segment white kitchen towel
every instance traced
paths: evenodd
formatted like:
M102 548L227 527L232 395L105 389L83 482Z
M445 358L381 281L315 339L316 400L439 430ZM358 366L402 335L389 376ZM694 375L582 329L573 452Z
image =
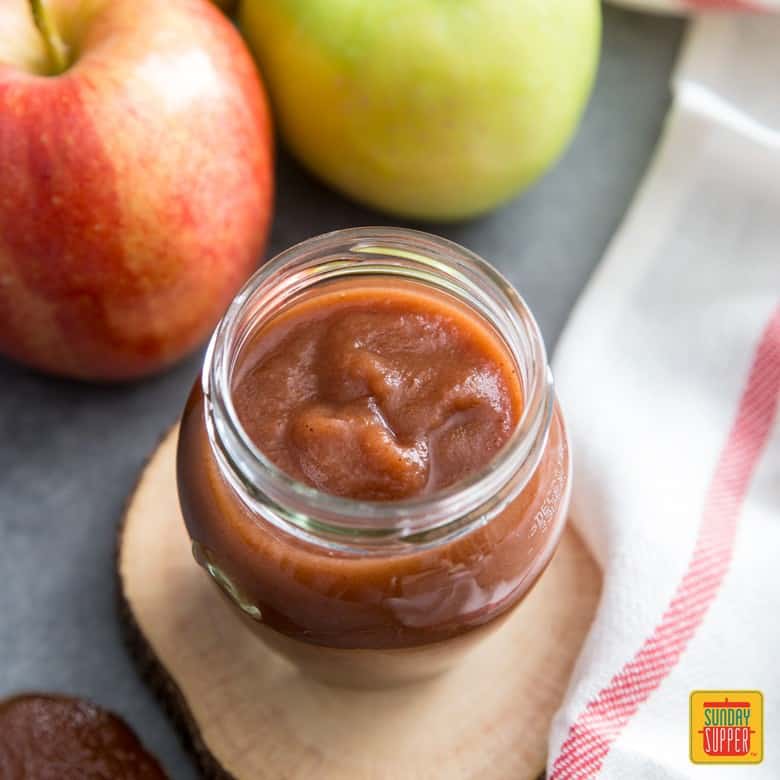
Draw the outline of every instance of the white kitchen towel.
M775 12L780 11L780 0L612 0L613 3L635 9L661 13L683 14L716 11L722 11Z
M780 17L709 15L695 21L674 79L674 101L655 160L622 226L574 312L555 354L554 373L574 447L575 477L571 517L605 574L599 609L550 734L548 775L554 780L672 778L780 778L780 281ZM689 694L697 690L762 690L764 695L764 761L750 766L693 765L689 757Z

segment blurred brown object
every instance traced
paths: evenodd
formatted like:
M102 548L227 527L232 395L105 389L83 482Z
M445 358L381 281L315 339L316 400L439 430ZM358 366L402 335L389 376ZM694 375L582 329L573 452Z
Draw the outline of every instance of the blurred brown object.
M59 780L86 780L111 777L127 780L166 780L167 776L155 758L147 752L131 728L118 716L86 700L52 694L27 694L0 701L0 774L4 778L25 778L42 780L55 777Z

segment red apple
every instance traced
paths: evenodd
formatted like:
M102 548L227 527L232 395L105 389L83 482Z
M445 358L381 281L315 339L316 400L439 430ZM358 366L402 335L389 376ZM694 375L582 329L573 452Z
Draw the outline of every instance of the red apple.
M250 55L230 22L208 0L47 0L0 0L0 352L34 367L57 374L88 379L124 379L150 373L181 357L205 339L235 292L259 261L268 230L272 203L272 133L267 100Z

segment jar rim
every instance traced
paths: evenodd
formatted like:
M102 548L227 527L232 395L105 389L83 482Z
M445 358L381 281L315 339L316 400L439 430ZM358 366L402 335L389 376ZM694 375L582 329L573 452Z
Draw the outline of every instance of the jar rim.
M244 501L279 526L320 542L330 540L333 544L381 541L425 541L445 528L452 533L494 516L518 495L535 471L545 447L552 415L554 392L544 344L536 321L522 297L502 275L481 257L456 243L422 231L391 227L362 227L330 232L305 240L276 255L252 275L234 299L216 329L207 349L202 375L207 431L221 468ZM288 296L318 281L355 276L401 276L452 292L477 311L495 328L516 361L520 352L524 402L521 416L508 440L484 467L454 484L431 494L391 501L363 500L330 494L299 481L276 466L251 439L241 423L232 400L232 382L236 358L256 322L247 325L244 320L253 307L272 311Z

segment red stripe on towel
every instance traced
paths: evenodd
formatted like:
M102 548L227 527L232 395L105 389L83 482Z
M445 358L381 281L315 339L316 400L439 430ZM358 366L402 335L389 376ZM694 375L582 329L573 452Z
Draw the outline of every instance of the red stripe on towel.
M550 780L580 780L598 773L612 745L631 718L676 665L716 596L731 561L738 519L753 474L770 435L780 396L780 310L778 306L762 334L731 430L720 456L709 488L694 550L688 568L660 622L635 655L589 703L571 727L552 768Z

